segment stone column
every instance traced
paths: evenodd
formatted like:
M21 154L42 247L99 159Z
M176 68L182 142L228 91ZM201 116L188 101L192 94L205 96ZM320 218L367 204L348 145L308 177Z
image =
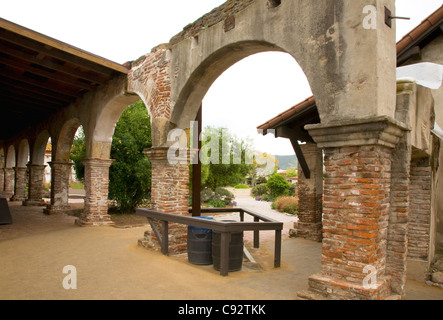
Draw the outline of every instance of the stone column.
M425 281L431 262L433 253L430 248L431 238L432 204L432 170L430 157L412 159L410 175L411 182L410 189L410 209L408 223L408 274L413 280Z
M109 204L108 196L109 190L109 168L114 160L104 159L84 159L83 163L85 167L85 188L86 194L84 212L76 222L79 226L107 226L114 225L108 212Z
M332 125L310 125L306 127L312 137L325 152L325 166L326 172L325 183L325 200L323 204L323 225L322 268L321 273L313 275L309 278L309 291L299 293L299 297L305 299L385 299L391 295L389 278L386 274L387 238L390 207L391 167L392 150L397 144L405 129L403 125L388 117L378 117L376 118L343 122Z
M46 204L42 198L43 192L43 185L44 171L46 167L45 165L38 165L28 164L29 175L28 198L27 200L23 202L23 205L28 206L43 206Z
M51 168L51 202L44 211L44 213L49 215L66 213L70 208L68 200L69 200L69 182L71 170L73 163L71 162L57 161L53 161L48 163Z
M5 168L4 171L4 197L8 199L12 197L14 193L15 177L15 172L13 168Z
M175 163L168 160L168 148L154 148L145 151L152 165L152 178L151 197L152 209L161 212L182 215L189 215L189 189L188 185L189 181L189 150L181 150L185 156L173 159L177 162ZM179 224L170 223L169 230L170 254L177 254L186 252L187 248L187 227ZM160 251L160 247L153 231L146 231L144 239L139 240L139 245L151 249ZM154 222L160 232L160 223Z
M5 182L5 170L6 169L2 168L0 170L0 194L4 192Z
M26 190L27 172L27 168L25 167L14 167L15 175L15 181L14 194L11 199L11 201L22 201L26 200Z
M306 178L300 165L298 169L298 184L297 186L299 202L298 209L298 215L299 221L294 224L294 229L290 232L292 237L293 236L321 242L322 238L322 207L323 185L323 158L322 149L317 148L317 145L313 143L309 143L300 146L311 173L310 179Z

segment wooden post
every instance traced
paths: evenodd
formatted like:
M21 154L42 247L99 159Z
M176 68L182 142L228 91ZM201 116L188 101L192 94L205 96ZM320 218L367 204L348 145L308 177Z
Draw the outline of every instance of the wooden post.
M198 148L197 160L197 164L193 164L192 171L192 216L196 217L197 216L201 216L201 193L200 195L201 187L201 163L199 157L200 151L202 147L200 137L202 130L202 106L201 106L196 118L196 121L198 125L198 143L197 150Z

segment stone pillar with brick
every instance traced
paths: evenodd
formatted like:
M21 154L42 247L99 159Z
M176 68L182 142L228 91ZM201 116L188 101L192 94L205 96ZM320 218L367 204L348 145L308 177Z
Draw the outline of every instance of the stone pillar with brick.
M152 165L152 178L151 197L152 209L160 212L181 215L189 215L189 189L188 185L189 181L189 150L180 150L181 155L177 159L174 155L174 160L172 163L168 157L168 148L159 147L146 150L145 152ZM171 223L169 225L169 250L170 254L178 254L186 252L187 248L187 226ZM151 229L145 232L145 238L139 240L139 245L159 252L161 249L154 232ZM154 226L160 231L162 226L158 221L154 221Z
M13 168L5 168L4 171L4 197L8 199L12 197L14 193L15 176L15 172Z
M432 190L432 170L430 157L412 158L410 176L411 181L410 190L410 208L408 224L408 267L408 271L415 280L425 280L425 275L429 268L431 263L431 250L430 246L431 240Z
M44 213L49 215L60 214L66 213L70 208L69 203L69 186L71 169L73 164L72 162L58 161L54 161L48 163L51 168L51 202L44 211Z
M4 168L0 168L0 193L1 195L4 191L5 183L5 170Z
M387 236L390 209L391 165L392 152L405 130L404 125L388 117L382 116L371 119L338 122L333 124L310 125L306 127L312 137L325 152L325 164L326 174L324 184L325 200L323 204L323 227L322 266L321 273L313 275L309 278L309 291L300 292L298 296L302 299L382 299L389 298L391 294L389 278L386 274Z
M319 149L315 143L309 143L300 146L311 174L310 179L307 179L300 165L298 169L298 182L297 186L299 202L298 209L298 215L299 221L294 223L294 229L290 231L291 236L299 237L307 239L321 242L322 238L322 207L323 185L323 156L322 149Z
M109 168L114 160L106 159L84 159L83 163L85 167L85 179L84 177L86 194L85 201L84 212L76 222L79 226L110 226L115 225L108 213L109 205L108 193L109 195Z
M25 201L26 199L26 188L27 182L26 184L27 176L27 168L25 167L14 167L15 175L15 179L14 194L10 200L13 201Z
M23 205L28 206L43 206L46 204L42 198L43 192L43 183L44 173L46 166L44 165L40 165L28 164L29 178L28 195L28 199L23 202Z

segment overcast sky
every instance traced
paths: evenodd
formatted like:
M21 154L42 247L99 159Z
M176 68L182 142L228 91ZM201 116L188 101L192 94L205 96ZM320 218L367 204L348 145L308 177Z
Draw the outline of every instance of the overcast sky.
M147 0L80 0L72 1L50 0L0 0L0 17L119 63L134 60L150 51L159 44L167 42L188 24L225 2L224 0L163 0L159 1ZM227 70L213 85L204 100L204 125L225 126L238 136L254 138L255 148L273 154L294 154L290 143L285 139L276 139L271 136L265 138L257 134L256 127L310 96L311 92L303 73L294 59L285 53L262 53L245 59ZM397 41L443 4L442 0L396 0L397 16L411 17L411 21L397 20Z

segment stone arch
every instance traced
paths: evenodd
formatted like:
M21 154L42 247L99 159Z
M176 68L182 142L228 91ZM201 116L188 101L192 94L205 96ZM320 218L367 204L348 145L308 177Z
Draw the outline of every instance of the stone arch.
M76 118L72 118L65 122L65 123L60 131L56 141L53 145L53 161L59 161L70 162L70 155L71 149L74 139L76 133L81 124L80 120Z
M214 82L227 70L235 64L248 57L255 54L267 52L281 52L288 53L288 52L268 42L254 41L244 41L230 44L213 53L195 69L182 89L174 106L171 117L171 122L181 128L188 128L190 121L194 120L199 109L203 99ZM297 63L296 58L293 62Z
M109 159L112 145L112 140L117 122L126 108L141 99L139 96L135 94L130 95L126 94L122 94L112 99L99 111L95 125L96 126L92 126L91 133L88 137L85 131L87 142L87 158L105 159Z
M46 147L50 137L49 131L45 130L38 134L34 142L31 152L31 163L34 165L43 165L45 161L45 157Z
M5 167L8 168L14 168L16 165L16 156L15 147L12 145L10 145L7 151Z
M29 143L27 139L22 139L19 145L17 157L17 161L16 166L18 167L25 168L29 161L30 152L30 148Z
M173 108L170 119L173 125L183 128L189 125L188 120L194 117L198 109L202 98L213 81L225 70L236 62L252 54L267 51L280 51L289 53L298 63L309 81L323 124L382 115L395 118L395 67L395 31L384 26L372 32L364 28L363 22L365 18L363 11L364 5L355 1L318 1L314 4L302 1L279 1L255 0L236 10L237 5L230 1L220 7L218 16L216 10L187 27L182 33L173 38L170 63L171 91L171 101ZM384 6L374 0L380 22L384 16ZM197 26L213 23L210 28L203 30ZM384 5L394 8L394 0Z

